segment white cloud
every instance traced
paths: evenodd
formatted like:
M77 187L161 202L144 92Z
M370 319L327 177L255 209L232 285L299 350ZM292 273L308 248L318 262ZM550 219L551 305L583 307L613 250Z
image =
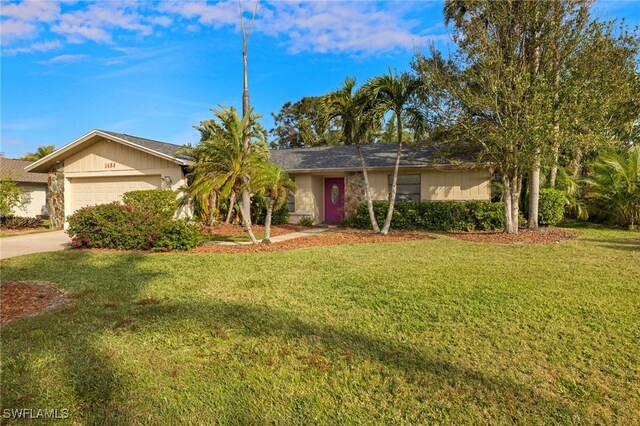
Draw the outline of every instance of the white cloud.
M425 30L418 19L410 17L419 15L425 8L432 7L434 3L384 2L350 2L334 1L330 2L312 1L304 2L282 1L260 2L254 31L278 39L292 55L303 52L330 53L343 53L366 55L398 50L408 50L426 44L430 39L447 37L444 28ZM10 44L17 40L35 38L41 29L47 29L70 43L84 43L88 41L105 44L114 44L127 33L141 37L162 36L158 29L168 28L190 32L208 28L239 28L239 11L237 2L223 1L212 3L201 1L163 1L154 4L134 1L106 1L87 3L80 2L61 9L59 2L26 0L21 3L8 3L3 5L2 37ZM241 2L244 15L250 18L255 2ZM27 52L14 47L15 53Z
M53 50L62 48L62 43L58 40L51 40L42 42L34 43L28 46L9 49L4 49L1 53L8 55L13 55L21 53L45 52Z
M56 56L48 60L44 61L39 61L40 64L47 65L52 65L74 63L86 61L89 57L83 54L65 54L63 55Z
M57 1L25 0L19 3L3 3L2 8L0 8L0 15L17 20L26 21L50 22L56 19L60 13L60 7Z
M3 45L5 45L16 40L34 38L37 34L37 28L34 24L27 22L8 19L4 19L0 24L0 39Z

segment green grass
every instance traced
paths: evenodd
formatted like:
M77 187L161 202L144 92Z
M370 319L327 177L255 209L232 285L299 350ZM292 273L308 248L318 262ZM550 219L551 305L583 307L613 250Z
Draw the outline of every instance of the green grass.
M640 233L584 228L580 240L552 245L482 245L446 238L408 243L337 246L276 253L222 255L61 252L15 258L2 263L3 280L46 280L68 293L72 302L56 311L15 322L2 329L2 407L68 408L75 423L134 424L378 424L487 423L510 424L633 424L640 416Z

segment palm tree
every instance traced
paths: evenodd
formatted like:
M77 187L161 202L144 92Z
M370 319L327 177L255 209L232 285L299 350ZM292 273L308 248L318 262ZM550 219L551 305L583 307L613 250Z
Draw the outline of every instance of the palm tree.
M36 161L54 152L56 147L53 145L44 145L46 146L41 146L37 148L36 152L32 153L28 153L22 156L20 160Z
M241 119L236 109L221 107L221 110L212 110L218 119L200 123L199 129L204 139L191 152L196 160L192 167L193 179L191 186L192 193L208 197L210 210L215 199L210 195L214 193L222 198L228 197L233 193L251 192L251 188L247 187L247 176L254 176L262 164L268 160L268 151L266 143L267 134L264 128L254 120L260 115L253 115L254 119L250 126L246 126L252 111ZM253 233L250 222L247 217L248 213L240 203L240 213L246 230L254 244L258 242ZM247 136L250 140L249 149L245 150L243 146L243 141Z
M295 183L287 174L283 169L274 163L264 163L252 179L254 187L259 188L256 194L265 196L268 200L266 216L265 220L264 237L262 243L266 244L270 243L270 232L272 216L273 211L281 207L286 201L288 196L294 195L297 188Z
M392 112L396 120L397 142L396 156L389 203L385 221L381 233L388 234L390 227L394 208L397 189L397 180L402 150L405 119L408 121L408 125L413 128L417 140L423 129L424 117L420 110L412 106L411 101L420 86L420 82L405 72L395 76L390 69L388 74L374 78L368 81L363 90L368 95L371 108L382 114Z
M633 229L640 225L640 146L636 145L625 152L618 154L607 154L601 155L599 161L593 164L591 175L585 179L587 186L587 197L591 199L617 223Z
M374 212L366 163L361 144L366 141L372 131L378 128L382 117L373 109L366 108L366 97L362 90L353 93L356 82L354 78L347 77L342 87L324 96L321 101L321 107L327 121L337 118L341 120L343 137L345 145L355 145L360 160L365 190L365 194L372 228L376 232L381 232Z

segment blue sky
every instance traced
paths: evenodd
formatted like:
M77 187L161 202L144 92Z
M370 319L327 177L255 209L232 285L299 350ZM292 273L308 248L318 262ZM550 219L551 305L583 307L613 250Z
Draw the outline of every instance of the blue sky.
M8 158L15 158L42 145L53 144L59 147L95 128L116 131L180 144L197 141L198 134L191 126L212 116L209 109L219 104L240 106L242 86L241 39L238 22L238 2L132 1L28 1L1 1L1 107L0 126L1 150ZM260 2L249 50L249 75L252 106L265 116L262 122L269 129L273 124L270 113L278 111L284 102L310 95L320 95L340 86L346 75L355 76L360 83L389 69L407 70L415 48L425 48L431 40L444 49L450 48L449 31L442 23L442 1L350 2L280 2ZM623 17L632 25L640 24L640 1L600 1L594 8L595 13L605 18ZM253 3L243 3L244 12L248 14Z

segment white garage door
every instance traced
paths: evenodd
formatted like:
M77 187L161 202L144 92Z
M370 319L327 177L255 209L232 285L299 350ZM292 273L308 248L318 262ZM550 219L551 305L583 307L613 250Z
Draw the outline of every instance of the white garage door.
M111 177L79 178L70 178L71 206L72 213L82 207L93 205L109 203L115 201L121 201L123 194L129 191L147 189L156 189L161 188L161 180L159 175L153 176L133 176Z

